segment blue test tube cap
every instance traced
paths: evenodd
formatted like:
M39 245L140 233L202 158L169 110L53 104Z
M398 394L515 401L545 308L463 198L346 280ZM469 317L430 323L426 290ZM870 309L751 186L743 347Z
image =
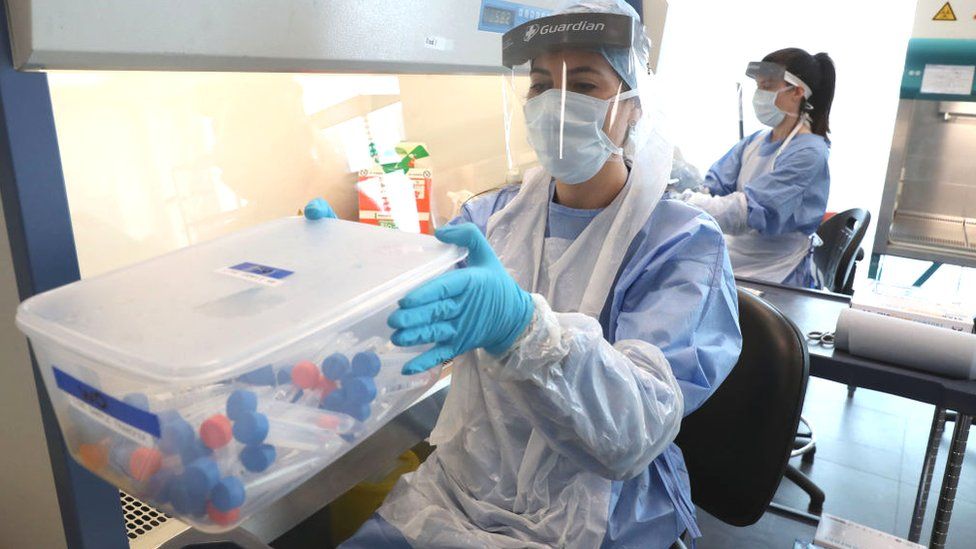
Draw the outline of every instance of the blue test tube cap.
M242 375L238 379L243 382L251 385L262 386L275 386L277 383L277 376L271 365L267 365Z
M218 483L220 479L220 472L216 462L212 459L208 457L202 457L197 459L184 468L183 480L186 484L187 490L193 495L205 499L210 492Z
M264 441L268 434L269 430L269 422L266 416L258 412L251 412L242 416L234 422L233 428L233 432L235 439L244 444L249 445L258 444Z
M258 398L255 392L245 389L237 389L227 398L226 407L227 417L232 420L236 420L248 413L257 411Z
M180 454L182 462L185 465L192 463L198 459L212 456L213 450L208 447L199 438L195 438L180 450Z
M338 353L334 353L323 360L321 367L323 375L331 380L336 381L347 375L350 370L350 364L349 360L344 354Z
M245 487L239 478L232 476L221 478L210 494L210 502L220 511L227 512L239 507L244 503L245 497Z
M169 484L168 494L170 502L174 509L178 514L190 516L203 516L206 512L206 496L202 497L192 492L190 483L185 477L174 477Z
M323 398L320 404L320 408L336 412L343 412L348 400L348 394L345 388L339 388L330 393Z
M342 380L342 387L346 393L348 401L359 404L372 402L377 397L377 388L373 377L347 377Z
M380 372L381 366L381 362L379 356L374 352L368 351L358 353L353 357L351 365L351 371L352 375L362 377L367 377L371 378L376 376Z
M240 458L241 462L248 471L255 472L263 472L276 460L276 451L275 446L268 444L247 445L240 453Z
M148 411L150 409L148 396L141 393L129 393L123 397L123 402L124 402L141 410Z
M181 415L178 410L173 409L169 409L157 413L157 415L161 425L162 425L183 419Z
M348 403L341 412L350 416L361 422L367 420L371 413L371 411L369 403L361 402L354 403Z
M183 452L191 446L195 439L195 433L192 425L177 415L174 417L170 415L170 421L164 421L161 430L161 437L159 447L162 452L166 454L174 454Z
M149 499L158 504L164 504L170 501L169 491L174 475L164 470L157 473L150 478L146 486L146 493Z

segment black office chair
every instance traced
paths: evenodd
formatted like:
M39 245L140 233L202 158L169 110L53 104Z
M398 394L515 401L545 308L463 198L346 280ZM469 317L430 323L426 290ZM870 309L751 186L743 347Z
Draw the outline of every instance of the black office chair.
M836 214L821 224L816 233L824 243L814 250L814 261L822 288L836 293L853 294L853 283L856 271L856 263L865 257L860 245L870 224L871 216L867 210L856 208Z
M814 250L814 262L817 269L817 275L822 288L832 292L853 295L853 285L856 274L856 264L864 258L864 250L859 247L870 224L871 218L870 212L859 207L836 214L821 224L816 233L824 243ZM798 436L797 455L802 455L805 463L812 462L816 447L812 428L807 424L809 431ZM848 397L854 397L855 386L848 386Z
M766 301L739 289L739 319L743 337L743 347L738 363L723 383L702 407L684 419L677 441L684 454L691 480L693 500L697 506L726 523L737 526L747 526L759 520L767 509L815 524L816 517L771 502L784 475L793 479L790 469L803 476L789 464L802 408L809 374L809 361L805 339L793 323Z

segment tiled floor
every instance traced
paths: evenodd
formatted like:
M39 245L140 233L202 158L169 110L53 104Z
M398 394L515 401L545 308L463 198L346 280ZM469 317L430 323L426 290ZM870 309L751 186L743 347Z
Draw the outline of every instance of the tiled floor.
M903 537L907 537L926 443L934 409L930 406L880 393L860 389L848 400L846 386L811 378L803 416L814 426L818 448L813 465L800 467L826 492L825 511ZM703 513L700 519L705 537L697 543L700 549L723 548L792 548L793 539L811 539L815 528L768 514L755 525L744 528L730 527ZM947 547L963 549L976 547L976 443L971 436L952 518ZM922 535L922 543L928 543L953 423L947 423ZM784 480L774 500L804 510L809 499L794 484ZM800 464L798 457L793 463Z

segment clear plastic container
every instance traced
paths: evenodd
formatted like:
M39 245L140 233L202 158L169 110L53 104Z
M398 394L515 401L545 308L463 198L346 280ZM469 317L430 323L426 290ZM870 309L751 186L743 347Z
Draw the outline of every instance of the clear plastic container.
M71 454L84 466L123 490L205 531L224 531L283 495L333 461L407 407L439 378L438 369L410 377L399 374L404 363L427 348L394 348L386 321L399 299L410 290L448 270L464 257L464 251L430 237L336 220L313 222L289 217L35 296L18 307L17 326L29 336Z

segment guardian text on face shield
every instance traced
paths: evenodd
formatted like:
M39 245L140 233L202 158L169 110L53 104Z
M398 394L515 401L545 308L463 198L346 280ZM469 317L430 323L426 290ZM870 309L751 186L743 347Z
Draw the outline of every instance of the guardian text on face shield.
M605 23L594 23L586 21L581 21L573 24L561 24L557 25L549 24L545 24L540 27L533 25L527 30L524 40L527 42L537 35L543 35L555 33L588 31L586 32L596 32L605 30Z

